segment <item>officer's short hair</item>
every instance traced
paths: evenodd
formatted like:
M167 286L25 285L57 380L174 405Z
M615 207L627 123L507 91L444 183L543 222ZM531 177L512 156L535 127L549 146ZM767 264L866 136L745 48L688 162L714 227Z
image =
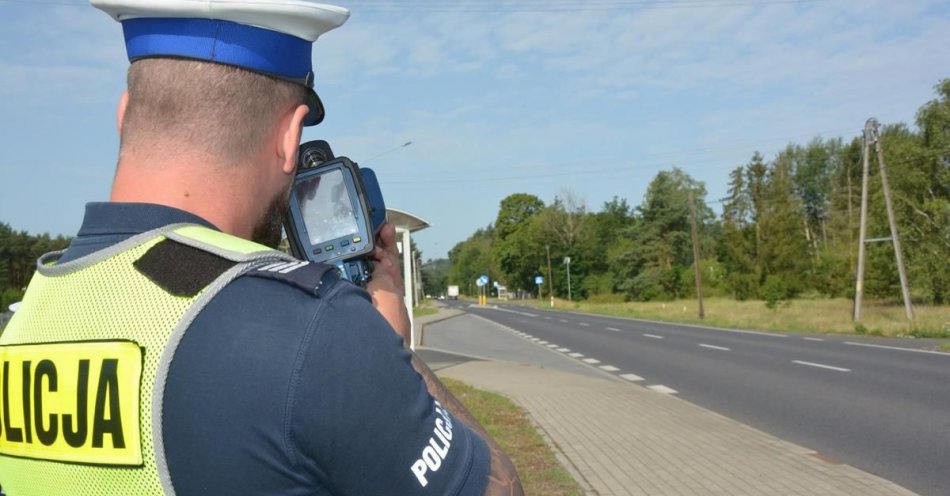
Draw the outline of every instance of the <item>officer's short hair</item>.
M130 151L141 146L151 147L155 146L170 147L168 151L187 150L230 161L241 161L258 152L282 115L305 101L306 90L303 86L231 66L194 60L167 58L149 58L135 61L128 70L129 100L124 117L121 135L121 150Z

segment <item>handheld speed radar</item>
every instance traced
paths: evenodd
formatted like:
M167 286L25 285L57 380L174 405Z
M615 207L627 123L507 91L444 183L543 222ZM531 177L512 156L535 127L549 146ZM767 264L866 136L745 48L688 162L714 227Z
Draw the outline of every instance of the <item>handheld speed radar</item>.
M291 253L300 259L331 264L337 266L345 278L362 287L369 281L372 268L368 258L375 246L375 238L386 219L385 205L375 174L371 169L361 168L346 157L334 157L326 141L319 140L301 144L298 156L298 168L290 195L290 206L285 222Z

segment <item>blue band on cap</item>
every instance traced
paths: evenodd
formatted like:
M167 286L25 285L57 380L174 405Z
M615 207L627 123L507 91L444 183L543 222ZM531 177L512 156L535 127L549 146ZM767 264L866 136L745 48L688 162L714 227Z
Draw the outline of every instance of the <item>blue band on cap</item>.
M311 42L294 36L267 29L220 20L189 18L136 18L122 21L128 55L131 62L144 57L161 56L181 57L209 61L231 65L283 78L297 80L302 84L312 85Z

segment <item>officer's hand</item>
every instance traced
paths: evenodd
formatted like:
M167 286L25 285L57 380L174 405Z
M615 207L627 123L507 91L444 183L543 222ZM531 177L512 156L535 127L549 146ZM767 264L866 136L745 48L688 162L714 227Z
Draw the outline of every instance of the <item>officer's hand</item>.
M395 227L387 222L382 227L376 241L376 247L371 256L374 266L372 277L366 288L371 295L374 307L383 315L393 328L404 339L405 347L409 345L411 328L408 314L404 300L405 289L400 272L400 262L396 239Z

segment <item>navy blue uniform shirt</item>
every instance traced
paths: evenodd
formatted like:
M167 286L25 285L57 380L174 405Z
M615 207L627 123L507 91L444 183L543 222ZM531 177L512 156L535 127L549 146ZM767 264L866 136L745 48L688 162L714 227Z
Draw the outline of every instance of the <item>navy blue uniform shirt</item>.
M201 312L184 335L170 367L164 399L163 426L166 454L174 488L178 494L373 495L482 495L487 483L490 456L486 444L465 425L440 408L427 391L424 382L410 364L411 355L383 317L372 306L368 293L343 280L318 298L281 281L244 276L227 285ZM215 227L190 213L158 205L126 203L90 203L80 232L59 262L71 261L140 233L169 224L186 222Z

